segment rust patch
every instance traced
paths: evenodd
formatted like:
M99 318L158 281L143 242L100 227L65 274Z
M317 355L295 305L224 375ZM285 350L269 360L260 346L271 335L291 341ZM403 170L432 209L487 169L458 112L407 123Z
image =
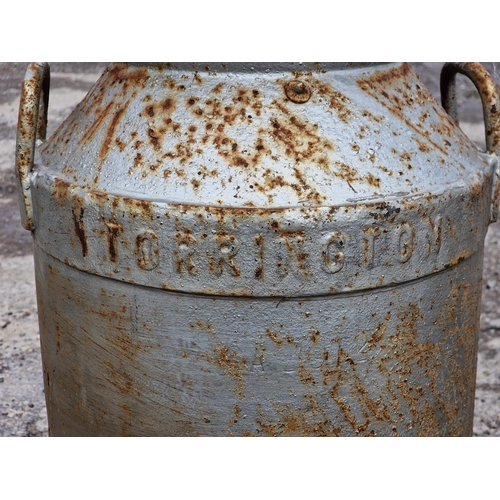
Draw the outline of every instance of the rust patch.
M212 142L216 149L219 155L225 159L230 166L240 167L247 168L250 164L250 159L244 158L239 150L238 142L228 136L221 134L219 134L214 137Z
M265 335L271 339L276 345L281 346L285 343L285 339L277 332L273 331L266 327L265 331Z
M209 262L209 271L216 276L220 276L223 274L225 267L234 277L238 277L241 275L241 271L235 262L234 258L237 254L239 250L238 244L234 236L223 232L215 233L215 240L217 247L216 251L208 254Z
M54 189L53 194L55 198L59 200L66 201L68 198L69 191L71 187L71 184L59 178L56 178L54 182Z
M202 165L198 169L197 175L201 176L202 180L208 177L217 177L219 172L215 169L210 170L206 167Z
M329 384L331 378L333 378L333 384L329 391L330 397L335 401L345 420L352 428L356 434L370 435L369 426L370 421L367 414L362 422L359 422L351 406L346 401L341 390L344 386L348 388L351 396L356 397L359 390L360 381L359 377L356 373L357 368L356 364L344 350L340 346L335 367L332 367L325 362L322 366L323 376L323 383ZM352 386L354 381L355 390L353 395Z
M271 104L279 110L281 115L271 119L270 126L268 133L272 138L283 150L286 155L297 162L302 162L306 160L312 161L318 164L327 166L328 162L325 152L335 150L330 141L324 139L318 134L317 125L313 125L290 113L288 109L276 100Z
M264 279L264 253L263 255L264 247L264 240L263 235L259 234L254 237L254 244L258 249L258 265L255 270L254 274L257 279Z
M367 183L372 186L375 187L380 188L381 184L380 178L376 177L371 173L368 173L365 178Z
M362 350L369 350L375 347L384 337L387 331L387 324L385 323L379 323L379 324L374 332L363 348Z
M106 221L105 224L109 231L108 236L108 252L111 262L116 262L118 253L117 246L117 238L119 234L123 231L123 226L115 222L110 221Z
M415 142L417 142L418 146L420 152L426 153L432 150L431 149L425 142L424 142L420 140L416 137L412 137Z
M311 385L313 386L317 384L317 382L314 377L309 367L309 360L310 354L308 351L306 354L306 361L299 355L298 364L298 368L297 373L301 382L306 385Z
M109 314L110 309L107 307L102 309L98 312L101 316L106 318L108 322L119 324L115 331L116 333L107 337L107 340L112 347L118 353L120 358L125 358L130 365L134 364L138 354L143 348L143 347L140 341L133 342L131 336L125 333L126 329L123 325L124 323L133 321L129 313L126 318L124 314ZM130 383L127 383L127 390L131 391L133 379L130 376Z
M198 72L194 72L193 77L193 81L197 83L198 85L202 85L203 81L203 79L199 76Z
M207 322L208 323L203 323L202 321L198 320L197 321L193 323L189 323L189 326L192 328L198 327L201 331L202 330L206 331L212 334L216 333L211 324Z
M425 142L420 141L419 147L422 152L431 145L445 155L447 154L446 148L432 140L430 134L430 126L427 113L420 114L420 119L415 120L409 117L408 110L417 107L426 109L430 106L437 110L437 104L433 96L427 91L423 85L419 85L419 80L413 73L409 65L405 63L400 66L386 70L377 70L370 77L358 79L356 84L365 92L405 123L405 125L425 139ZM447 127L434 127L435 132L446 133L450 132ZM451 124L451 119L441 116L448 126Z
M301 436L340 436L340 429L332 422L320 403L319 404L314 395L307 393L304 397L304 403L301 408L295 408L290 404L281 405L277 404L273 405L278 418L273 419L269 419L262 409L258 404L258 416L255 421L260 428L261 433L270 436L292 435Z
M176 100L171 96L161 101L152 103L149 101L139 116L145 116L148 120L148 126L146 133L149 142L155 151L160 151L162 148L162 143L164 135L170 130L177 132L181 125L172 121L171 116L176 107Z
M159 133L153 129L152 128L148 128L147 132L148 138L150 143L156 151L160 150L161 146L161 137Z
M133 216L139 215L153 219L154 215L153 203L147 200L138 199L130 198L122 198L123 204L129 213Z
M346 124L349 123L352 113L350 108L351 100L341 92L335 89L329 84L316 80L312 84L316 90L318 95L328 101L329 109L335 110L339 119Z
M320 331L317 329L313 329L310 329L310 338L313 343L317 343L319 339L320 335Z
M102 124L109 115L114 103L110 102L103 108L97 110L92 120L91 126L84 132L78 144L83 145L87 145L96 133L101 127Z
M155 233L150 231L143 232L144 233L137 235L135 243L137 247L135 251L138 265L141 269L151 270L157 267L159 259L159 250L158 239Z
M280 251L277 256L277 267L278 275L283 278L291 272L294 266L297 273L301 273L304 277L308 277L310 273L309 262L309 254L303 251L306 238L306 233L303 231L280 231L279 234L281 243L284 247L283 251Z
M88 248L83 216L84 214L84 209L85 208L81 207L77 214L74 209L72 211L74 224L75 232L81 244L83 258L87 256Z
M149 77L148 71L144 68L136 69L131 69L126 65L115 64L109 67L94 90L92 100L84 100L81 106L85 115L90 116L89 125L82 135L79 141L79 145L87 145L101 130L103 137L98 154L101 161L105 160L112 145L116 144L121 149L125 147L125 142L119 140L115 136L117 128L128 107L130 100L134 98L134 91L129 93L129 89L143 86ZM117 89L108 102L102 104L104 96L109 95L108 88ZM109 120L107 130L103 130L104 123ZM129 98L125 100L127 93Z
M99 156L101 160L105 160L108 154L111 144L113 140L116 129L123 116L128 105L128 101L123 107L117 109L114 113L109 126L107 130L99 152Z
M220 82L211 89L211 92L215 94L220 94L222 89L225 85L225 83L224 82Z
M444 265L444 269L447 269L457 265L468 258L472 255L472 253L471 249L467 248L461 248L455 255L448 263Z
M357 194L357 192L353 185L357 182L363 182L373 187L380 188L381 186L381 179L370 172L363 176L358 173L357 169L346 164L342 162L335 162L335 168L332 174L345 181L353 192ZM384 170L382 167L379 169Z
M129 395L133 393L134 383L132 376L128 372L118 368L110 361L104 361L103 364L107 371L109 376L104 375L103 378L114 387L123 395Z
M198 274L198 270L196 268L193 260L194 248L197 244L197 240L192 234L191 230L186 229L182 232L177 233L175 237L178 249L173 252L174 263L177 273L181 275L183 274L184 270L190 275L194 275Z
M109 77L112 83L114 84L123 82L125 87L126 85L131 84L138 87L142 87L146 82L149 78L149 74L147 68L134 68L130 69L130 65L121 63L113 66L109 68Z
M223 369L226 375L234 376L235 384L233 390L238 396L243 397L246 384L243 374L247 366L247 359L240 357L236 351L230 351L227 345L221 345L213 350L213 354L207 354L207 360Z
M124 437L133 435L132 430L132 425L133 415L131 409L127 403L123 403L121 407L122 409L121 424L122 422L122 431L121 433Z
M126 144L118 138L116 138L115 141L115 143L118 147L121 153L122 152L125 150Z
M336 162L337 170L333 173L339 178L347 182L347 183L353 192L358 193L352 185L356 181L361 181L362 177L358 175L358 173L356 169L344 163L340 162Z
M316 201L318 204L327 199L327 197L318 192L312 185L307 182L306 178L299 168L294 166L292 169L292 173L298 182L290 182L286 180L284 176L273 174L272 169L266 169L264 173L264 182L254 182L252 186L255 190L264 194L271 198L270 192L282 187L289 187L304 201Z

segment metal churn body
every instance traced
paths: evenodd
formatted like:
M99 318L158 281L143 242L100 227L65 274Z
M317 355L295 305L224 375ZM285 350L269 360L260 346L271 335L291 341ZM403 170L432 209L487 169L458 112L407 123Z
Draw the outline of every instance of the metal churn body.
M30 64L23 87L16 156L23 225L33 232L44 380L51 435L308 436L470 435L472 430L484 236L497 211L498 95L493 81L478 63L446 64L442 74L443 110L407 64L195 64L112 64L60 128L44 143L50 72L46 64ZM484 107L488 153L480 153L456 125L454 78L457 71L468 75L479 89Z

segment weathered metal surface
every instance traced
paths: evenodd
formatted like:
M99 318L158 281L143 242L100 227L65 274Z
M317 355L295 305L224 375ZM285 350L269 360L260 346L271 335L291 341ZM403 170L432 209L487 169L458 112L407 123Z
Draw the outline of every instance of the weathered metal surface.
M341 206L270 209L263 210L222 207L176 205L75 190L60 198L41 175L36 182L37 196L35 210L37 214L38 244L54 257L78 269L132 283L171 290L219 295L266 296L314 295L354 291L401 283L441 271L471 256L482 246L489 215L489 177L469 191L456 188L440 195L400 199L391 198Z
M477 150L452 122L406 65L389 65L369 70L365 68L305 71L277 71L262 64L251 72L218 67L216 71L192 71L187 64L176 70L167 66L147 67L117 64L111 66L86 99L75 110L40 153L40 162L59 165L43 174L57 176L61 195L67 192L66 187L79 186L86 190L118 194L136 199L156 200L192 205L257 208L325 206L394 195L400 198L421 193L438 192L470 175L477 176ZM295 104L287 98L284 86L299 77L313 93L307 103ZM439 176L428 174L442 164Z
M22 226L26 229L34 230L29 175L33 167L36 144L37 140L41 141L45 140L46 133L50 78L50 71L47 63L31 63L28 67L22 89L20 104L16 149L16 175L18 186L18 192Z
M30 183L34 207L37 280L43 358L51 435L466 435L472 432L472 421L483 241L489 221L497 155L479 153L406 65L216 64L111 65L82 103L38 151Z
M263 298L217 297L139 287L78 271L47 255L37 246L36 266L43 363L51 435L155 435L370 436L415 436L468 435L472 433L477 344L481 286L481 251L454 267L418 281L347 294L289 298Z

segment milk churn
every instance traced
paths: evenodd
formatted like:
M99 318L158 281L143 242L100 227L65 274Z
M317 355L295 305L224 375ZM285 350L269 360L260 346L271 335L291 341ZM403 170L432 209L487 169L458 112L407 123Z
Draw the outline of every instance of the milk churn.
M22 223L33 235L44 381L51 435L228 436L420 436L471 435L472 429L481 290L483 243L489 222L496 220L498 197L499 102L495 84L479 63L447 63L442 72L443 110L407 64L178 63L174 64L111 64L87 95L49 140L45 141L49 85L48 64L30 64L22 91L16 156ZM456 72L464 73L475 83L484 104L487 152L481 153L458 127L454 85Z

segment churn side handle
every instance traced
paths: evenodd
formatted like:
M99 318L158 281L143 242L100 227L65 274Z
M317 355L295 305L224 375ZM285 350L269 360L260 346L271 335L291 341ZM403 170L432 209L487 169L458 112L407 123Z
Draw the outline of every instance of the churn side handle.
M491 155L496 155L492 160L493 178L492 197L490 217L490 222L497 222L500 192L500 179L498 169L498 158L500 151L500 99L497 87L492 77L480 63L472 62L449 62L444 65L441 72L440 84L442 105L447 112L457 125L459 124L456 97L456 88L455 79L457 72L467 76L475 85L479 93L482 102L485 127L486 151Z
M43 141L46 135L50 80L50 66L46 63L30 63L26 72L21 95L19 112L16 149L16 172L18 188L18 193L22 224L25 229L32 231L34 227L29 175L33 167L35 151L38 140Z

